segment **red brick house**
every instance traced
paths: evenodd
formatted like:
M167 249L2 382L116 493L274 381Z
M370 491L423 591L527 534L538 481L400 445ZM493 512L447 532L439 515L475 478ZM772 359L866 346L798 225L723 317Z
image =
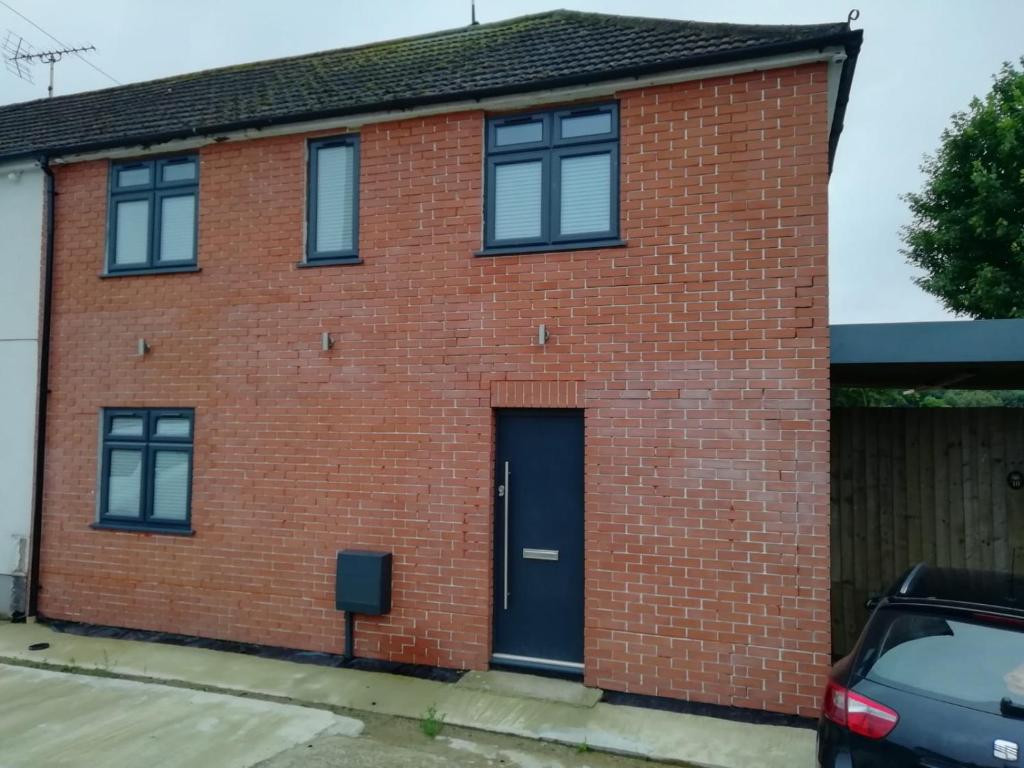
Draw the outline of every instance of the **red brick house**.
M605 689L812 715L829 661L827 186L861 36L845 23L794 27L716 25L557 11L498 23L0 108L0 159L35 156L53 173L49 353L35 600L40 616L328 652L343 648L343 615L334 606L336 552L353 547L394 554L391 612L358 620L356 651L359 656L455 668L554 667Z

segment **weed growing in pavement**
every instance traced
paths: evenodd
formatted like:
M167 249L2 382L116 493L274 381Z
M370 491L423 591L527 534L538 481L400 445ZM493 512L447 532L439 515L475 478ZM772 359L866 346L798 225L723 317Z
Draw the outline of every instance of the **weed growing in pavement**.
M433 739L435 738L443 731L445 715L438 712L435 706L431 705L426 711L425 715L420 719L420 729L426 737Z

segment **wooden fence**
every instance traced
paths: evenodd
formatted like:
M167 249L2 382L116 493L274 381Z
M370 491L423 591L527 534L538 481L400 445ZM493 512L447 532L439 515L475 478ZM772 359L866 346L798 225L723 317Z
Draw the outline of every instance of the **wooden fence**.
M864 600L888 587L910 566L922 560L934 565L1024 572L1024 490L1010 488L1010 472L1024 472L1024 409L943 409L842 408L832 412L831 457L831 509L832 637L833 653L840 656L851 650L867 617Z

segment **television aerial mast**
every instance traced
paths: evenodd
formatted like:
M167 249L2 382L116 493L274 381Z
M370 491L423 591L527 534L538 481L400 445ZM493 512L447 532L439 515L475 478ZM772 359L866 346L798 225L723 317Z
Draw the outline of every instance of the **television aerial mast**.
M20 36L9 30L0 49L4 56L6 68L14 75L30 83L34 82L33 77L32 66L37 63L44 63L49 65L48 97L52 97L54 90L54 74L55 64L68 55L85 53L95 51L95 46L65 47L42 51L38 51Z

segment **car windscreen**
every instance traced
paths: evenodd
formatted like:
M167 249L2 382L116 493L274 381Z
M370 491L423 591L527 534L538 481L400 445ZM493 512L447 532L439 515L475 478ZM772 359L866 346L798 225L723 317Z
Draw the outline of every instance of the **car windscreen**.
M880 608L869 625L857 663L857 674L874 682L949 701L980 710L999 713L1001 699L1008 698L1016 704L1024 704L1024 622L987 618L980 615L893 607Z

